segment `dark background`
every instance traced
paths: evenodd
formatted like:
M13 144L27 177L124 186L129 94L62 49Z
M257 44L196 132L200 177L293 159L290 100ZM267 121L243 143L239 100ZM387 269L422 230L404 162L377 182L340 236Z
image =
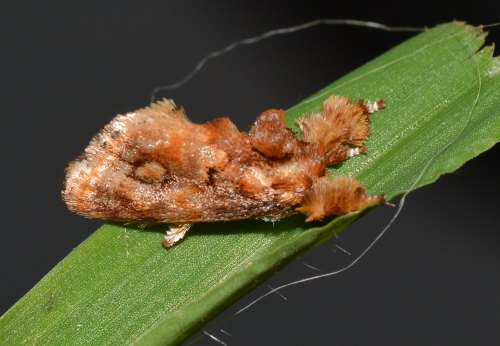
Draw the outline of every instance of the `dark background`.
M188 73L203 55L239 39L318 18L352 18L377 21L396 26L430 26L457 18L476 24L500 21L499 1L445 4L419 1L403 7L392 2L352 3L317 1L300 6L284 2L242 3L205 1L110 1L104 2L20 1L0 3L0 60L1 174L0 215L2 219L0 309L2 314L74 248L102 223L70 214L60 197L65 165L82 152L91 137L115 115L147 105L153 87L176 81ZM343 274L283 290L287 301L274 294L223 326L231 337L215 329L212 333L231 345L375 344L430 344L500 344L500 248L498 161L500 152L498 146L433 185L409 194L405 209L395 225L362 261ZM179 90L161 95L173 98L185 107L191 120L199 122L227 114L241 127L246 130L259 112L270 107L287 108L351 70L412 35L351 27L318 27L293 35L279 37L240 49L208 64L196 78ZM336 243L352 253L351 258L330 241L273 277L268 284L275 287L295 279L339 269L365 248L389 219L394 210L385 207L363 219L341 235ZM269 289L265 284L230 309L230 314ZM492 28L489 41L500 42L500 28ZM304 266L302 261L322 270L316 271ZM214 344L207 337L198 344Z

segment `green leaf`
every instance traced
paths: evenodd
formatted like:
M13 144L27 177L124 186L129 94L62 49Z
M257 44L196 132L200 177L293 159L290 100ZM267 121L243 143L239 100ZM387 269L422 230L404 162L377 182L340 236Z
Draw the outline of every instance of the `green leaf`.
M184 241L167 251L161 247L162 227L146 230L109 224L100 228L62 261L0 319L0 344L61 344L70 345L93 344L176 344L185 339L230 304L298 256L334 235L362 215L365 210L319 224L305 225L301 216L289 218L274 224L254 220L195 225ZM345 95L355 99L385 99L389 107L373 116L371 136L367 144L370 153L350 160L334 171L335 175L347 175L359 178L373 195L384 193L389 199L434 181L441 175L455 170L468 160L491 147L500 140L500 61L492 56L492 47L481 48L485 34L480 29L458 23L450 23L429 30L411 39L337 81L288 111L287 120L291 126L299 115L318 109L322 101L330 94Z

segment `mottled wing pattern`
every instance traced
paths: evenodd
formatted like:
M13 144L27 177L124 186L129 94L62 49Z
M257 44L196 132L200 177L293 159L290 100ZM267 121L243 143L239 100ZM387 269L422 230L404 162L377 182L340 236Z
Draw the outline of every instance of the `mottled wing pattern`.
M134 112L117 116L94 137L84 153L67 168L63 197L70 209L86 217L142 224L157 223L178 224L262 217L277 219L293 213L301 212L307 215L309 221L356 210L367 204L381 201L383 197L370 198L359 182L348 178L329 178L324 167L340 162L350 156L364 152L363 144L368 134L368 108L363 102L353 103L348 98L333 96L325 101L320 112L301 118L299 124L302 134L302 139L284 125L284 111L272 109L264 112L258 119L249 133L240 132L228 118L219 118L204 124L192 124L181 109L171 101L164 100Z
M91 218L140 223L170 223L223 220L245 218L261 215L282 213L286 206L278 205L283 196L280 188L272 189L273 169L263 156L252 148L249 135L238 131L228 118L220 118L206 124L200 125L191 123L180 109L170 101L162 101L135 112L117 116L93 139L83 155L69 165L63 197L70 209ZM293 205L301 200L288 193L289 202Z

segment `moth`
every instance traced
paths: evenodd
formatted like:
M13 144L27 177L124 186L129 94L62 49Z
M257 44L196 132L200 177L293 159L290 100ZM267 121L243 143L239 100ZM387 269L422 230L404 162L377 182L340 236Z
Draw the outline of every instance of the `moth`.
M223 117L201 124L192 123L186 116L183 109L170 100L163 100L125 115L118 115L95 136L83 153L67 167L62 196L70 210L89 218L136 224L143 226L160 223L170 225L162 244L168 248L181 239L193 223L224 221L252 218L276 220L298 213L304 214L307 222L352 212L371 204L384 202L384 195L370 197L360 182L354 178L333 176L325 168L338 164L350 157L364 153L366 149L364 143L369 133L369 114L385 106L382 100L374 102L352 101L347 97L331 96L325 99L319 112L303 116L297 121L300 133L296 133L285 126L284 111L280 109L269 109L260 115L248 133L239 131L229 118Z

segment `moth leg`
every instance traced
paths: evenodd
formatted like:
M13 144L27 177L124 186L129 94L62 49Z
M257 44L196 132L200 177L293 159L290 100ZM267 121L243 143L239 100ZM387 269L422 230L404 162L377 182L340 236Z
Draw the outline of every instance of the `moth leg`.
M186 233L190 228L192 224L188 223L184 224L181 224L169 225L169 229L164 236L163 245L165 248L169 248L175 244L177 242L183 238Z
M366 108L368 112L369 113L371 114L376 112L385 107L385 101L381 99L379 100L371 102L369 101L364 102Z
M384 201L384 195L374 197L370 197L366 190L358 180L346 177L342 177L330 178L325 176L315 180L312 187L306 195L300 207L296 208L297 211L307 216L306 222L323 219L323 218L334 215L340 215L356 211L368 205L376 203L380 203Z
M376 112L385 107L385 103L384 100L380 99L381 100L373 101L374 102L368 101L364 101L364 106L369 114L372 114ZM348 149L347 153L347 157L352 157L366 152L366 148L364 146L360 147L352 147ZM363 102L361 99L360 102Z
M353 103L349 98L340 96L331 96L324 101L321 111L318 113L304 116L298 120L298 124L302 132L304 141L316 144L320 153L324 160L325 165L329 166L340 162L349 157L361 154L365 152L364 142L367 138L369 133L369 114L374 112L383 107L384 103L382 100L373 102L365 102L361 100Z

